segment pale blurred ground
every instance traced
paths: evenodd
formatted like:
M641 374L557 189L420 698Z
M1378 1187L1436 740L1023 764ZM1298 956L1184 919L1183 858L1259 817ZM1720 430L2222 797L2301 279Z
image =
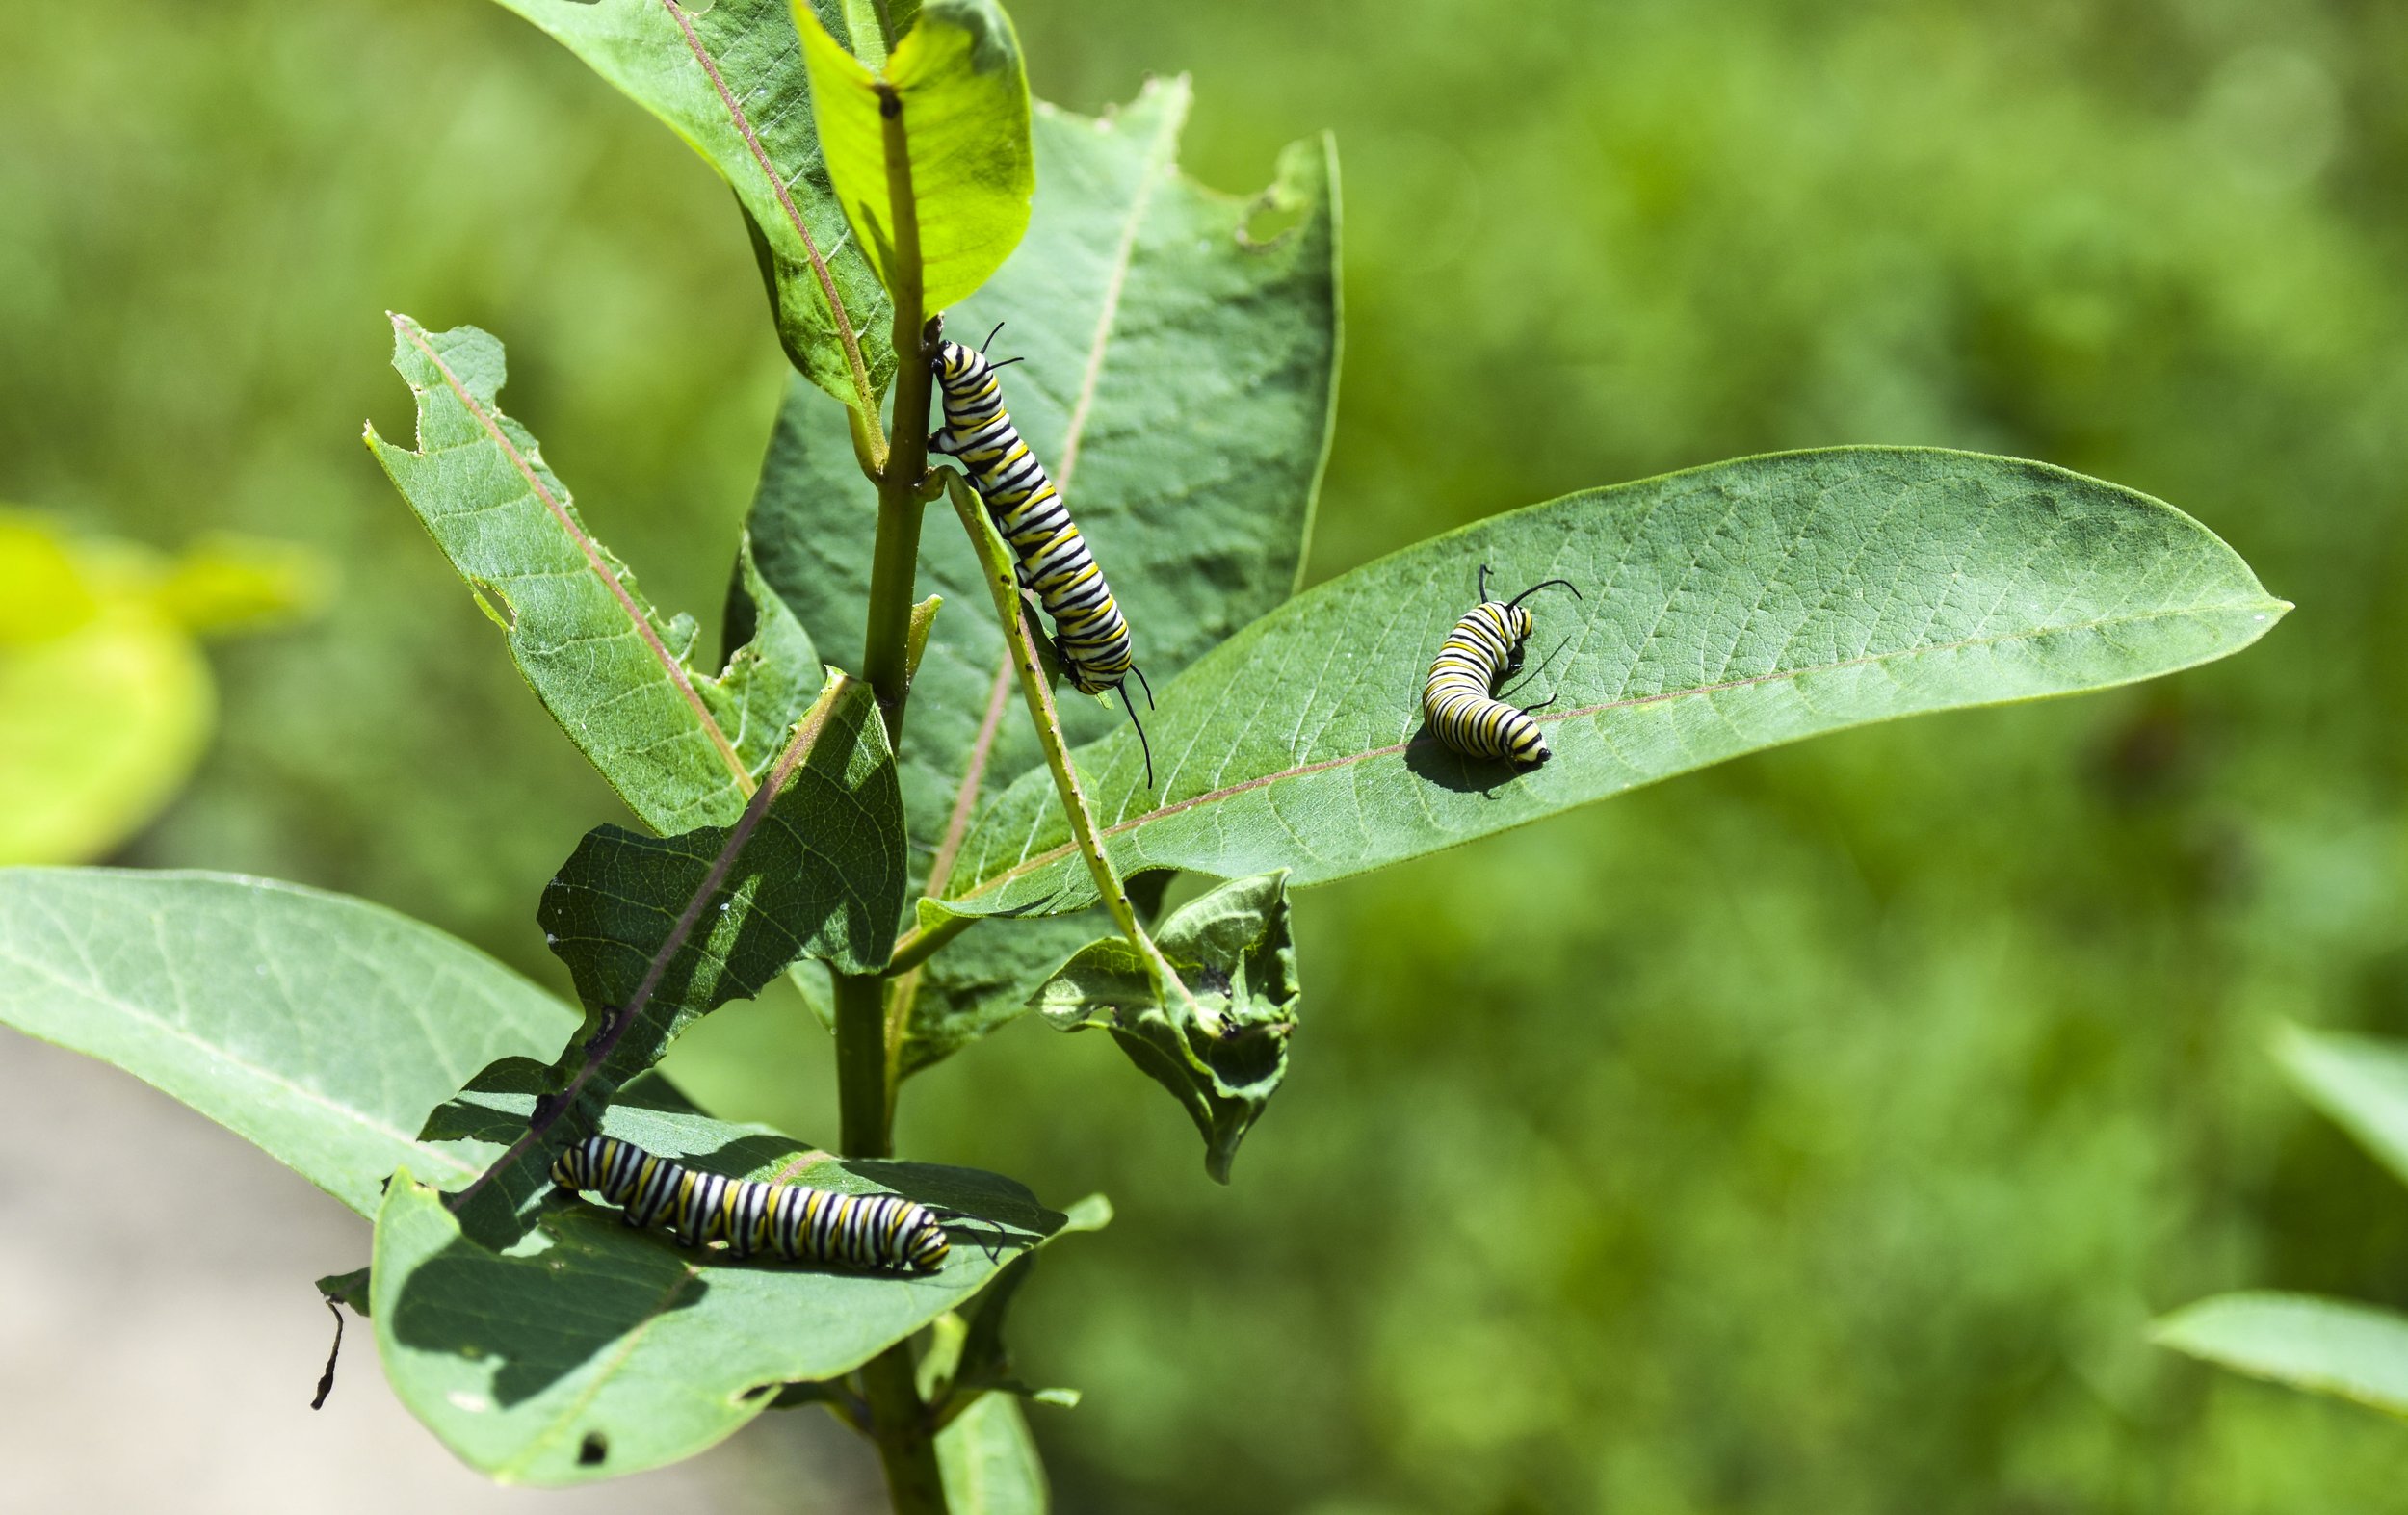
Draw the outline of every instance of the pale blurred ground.
M335 1391L321 1413L307 1408L332 1332L311 1281L366 1261L369 1226L245 1141L121 1072L0 1029L0 1515L96 1510L244 1515L543 1511L547 1515L708 1509L716 1515L831 1515L879 1507L875 1461L818 1411L772 1415L710 1452L677 1467L573 1491L505 1490L461 1466L398 1404L381 1375L367 1321L350 1319Z

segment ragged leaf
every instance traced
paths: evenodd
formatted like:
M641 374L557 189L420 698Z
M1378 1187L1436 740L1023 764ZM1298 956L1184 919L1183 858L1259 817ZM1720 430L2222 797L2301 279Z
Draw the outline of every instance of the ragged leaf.
M681 918L693 914L692 931L659 975L653 991L597 1073L589 1093L601 1093L657 1062L672 1039L695 1019L732 999L748 998L806 954L857 974L884 965L906 891L901 798L882 723L869 687L832 673L823 700L798 727L793 772L747 839L717 825L658 839L606 824L589 833L544 891L537 915L552 950L568 966L588 1011L584 1032L561 1058L554 1086L563 1085L586 1060L586 1045L632 1002Z
M759 1259L737 1262L716 1247L681 1248L665 1232L636 1233L591 1199L545 1201L528 1232L502 1253L465 1235L436 1190L399 1173L379 1216L370 1293L380 1350L398 1397L464 1461L503 1482L563 1485L654 1468L711 1447L769 1406L781 1383L835 1377L969 1299L1002 1267L1050 1237L1063 1220L1008 1179L965 1169L837 1159L765 1130L694 1118L679 1136L655 1136L653 1150L713 1172L863 1193L894 1193L965 1214L944 1264L932 1274L880 1274Z
M1278 181L1260 197L1219 196L1178 173L1175 153L1190 96L1184 79L1152 84L1135 103L1098 121L1038 105L1033 122L1038 184L1027 239L992 281L947 318L951 334L975 343L1004 320L995 352L1027 359L1006 370L1006 399L1022 432L1057 481L1131 618L1139 664L1155 686L1289 596L1299 577L1328 436L1339 340L1335 162L1325 142L1296 144L1281 156ZM922 582L954 603L931 632L899 756L915 849L914 880L947 864L982 799L1043 761L1020 710L982 577L968 542L938 514L923 542ZM801 386L791 386L765 466L750 523L763 574L824 647L851 644L867 594L871 512L841 418ZM1065 698L1064 727L1079 742L1126 724L1118 706ZM1301 214L1294 228L1267 244L1245 239L1247 216L1266 202Z
M1158 999L1143 962L1126 937L1114 935L1090 943L1035 992L1031 1001L1053 1026L1065 1030L1107 1028L1133 1061L1182 1103L1205 1138L1207 1171L1225 1184L1239 1144L1285 1076L1288 1041L1296 1027L1300 992L1283 871L1226 883L1173 912L1153 935L1189 992Z
M821 23L807 0L795 0L796 19L810 75L813 110L830 181L857 239L890 292L897 287L896 199L907 191L916 228L924 306L941 312L976 291L1008 257L1028 227L1034 173L1030 138L1030 102L1018 44L1008 18L995 0L931 0L880 66L855 57Z
M2188 516L2140 494L2037 463L1932 450L1852 448L1745 459L1564 498L1448 533L1317 587L1223 644L1165 688L1151 722L1157 782L1150 792L1135 736L1115 732L1076 754L1109 850L1122 874L1168 866L1228 877L1287 867L1297 884L1318 883L1437 850L1751 750L1878 719L2121 685L2225 656L2256 640L2285 613L2234 552ZM1537 629L1508 700L1534 707L1554 759L1527 773L1454 754L1425 729L1419 692L1447 631L1474 603L1483 563L1501 594L1564 577L1584 598L1552 589L1533 602ZM955 909L1079 909L1095 897L1045 774L1026 775L983 813L964 845L946 894Z
M270 881L206 874L26 869L0 871L0 1023L115 1064L242 1135L361 1215L375 1215L383 1179L402 1163L452 1187L474 1177L490 1152L461 1152L417 1136L426 1115L485 1064L510 1056L551 1061L575 1021L562 1002L465 943L375 904Z
M790 727L820 690L824 673L809 638L772 593L757 593L754 635L717 674L697 665L697 628L688 615L665 619L643 597L628 568L592 536L531 434L497 406L506 373L502 344L474 327L431 334L406 317L395 316L395 362L417 400L417 450L395 447L368 429L368 445L507 639L521 672L554 717L638 816L664 835L734 821Z
M2408 1418L2408 1315L2340 1300L2275 1293L2243 1293L2213 1297L2185 1308L2156 1322L2150 1338L2159 1344L2251 1375L2349 1399Z
M788 0L717 0L710 4L661 0L500 0L506 6L562 42L609 82L663 120L717 170L734 191L766 263L781 339L793 363L810 382L857 409L872 411L893 374L890 305L833 197L812 121L809 85ZM820 13L841 27L837 0L820 0Z

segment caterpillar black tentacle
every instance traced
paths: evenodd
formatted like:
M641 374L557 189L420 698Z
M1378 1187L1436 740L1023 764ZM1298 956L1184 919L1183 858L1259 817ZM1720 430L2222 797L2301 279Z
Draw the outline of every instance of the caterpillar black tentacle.
M942 398L945 424L930 437L929 450L957 458L1014 556L1019 582L1034 593L1053 624L1051 640L1065 676L1079 692L1098 695L1119 691L1144 750L1148 789L1154 784L1149 746L1124 686L1136 668L1129 628L1100 570L1053 482L1019 434L1003 403L997 363L981 351L944 340L931 363Z
M623 1211L625 1224L641 1230L665 1222L686 1246L722 1240L736 1258L770 1251L792 1261L892 1270L934 1270L951 1248L938 1214L933 1208L893 1196L850 1195L808 1187L732 1179L693 1169L618 1139L595 1136L568 1147L553 1162L550 1180L564 1191L593 1190Z
M1480 602L1455 624L1432 666L1423 692L1424 711L1432 731L1443 744L1467 756L1505 760L1524 769L1545 763L1551 754L1537 722L1528 712L1554 701L1521 710L1493 696L1499 680L1518 669L1535 621L1522 602L1539 589L1560 586L1581 597L1576 587L1561 579L1543 581L1504 602L1487 597L1488 565L1481 564L1479 577Z

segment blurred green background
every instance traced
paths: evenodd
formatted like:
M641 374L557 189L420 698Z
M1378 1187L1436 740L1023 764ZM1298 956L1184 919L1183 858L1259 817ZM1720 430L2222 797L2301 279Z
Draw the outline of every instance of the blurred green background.
M1804 3L1017 0L1035 90L1083 112L1130 96L1146 70L1195 74L1188 169L1229 190L1262 184L1280 143L1334 127L1346 170L1348 369L1312 572L1324 577L1447 526L1580 487L1750 452L1838 442L1934 443L2039 457L2163 496L2223 534L2299 612L2234 662L2109 696L1931 718L1769 754L1300 901L1308 1016L1289 1084L1221 1190L1205 1180L1188 1123L1107 1044L1022 1024L906 1088L903 1149L1014 1173L1059 1202L1105 1188L1121 1219L1048 1262L1018 1316L1024 1376L1086 1390L1081 1408L1034 1412L1064 1509L1213 1512L2272 1511L2403 1509L2408 1431L2370 1413L2222 1376L2141 1344L2152 1313L2244 1282L2408 1304L2408 1213L2373 1163L2282 1090L2264 1046L2277 1017L2408 1033L2401 579L2408 470L2408 9L2372 0ZM382 311L489 327L510 344L510 405L656 600L712 618L784 373L739 218L708 168L560 48L484 0L140 1L0 17L0 496L172 551L219 529L300 541L341 567L342 595L313 626L220 649L223 732L192 791L118 860L273 874L386 901L560 983L531 916L552 868L616 804L518 682L494 634L356 442L363 418L408 434ZM675 1068L704 1097L824 1139L833 1127L824 1037L786 992L708 1022Z

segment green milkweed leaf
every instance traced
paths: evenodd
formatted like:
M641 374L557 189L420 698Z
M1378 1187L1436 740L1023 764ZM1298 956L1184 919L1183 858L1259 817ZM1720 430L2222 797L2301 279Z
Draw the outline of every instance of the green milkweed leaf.
M633 574L586 529L567 491L546 466L535 438L495 403L507 376L502 344L474 327L430 334L406 317L395 316L395 363L417 398L417 450L396 448L368 429L368 444L435 540L506 634L520 670L549 711L637 815L664 834L732 822L791 726L822 687L824 672L809 638L772 593L755 592L754 634L716 676L694 665L696 627L689 616L664 620L639 591ZM755 583L747 553L739 572Z
M2308 1295L2255 1292L2216 1296L2195 1303L2157 1321L2150 1336L2156 1343L2251 1375L2349 1399L2408 1418L2408 1316L2364 1305Z
M611 1209L589 1200L546 1199L515 1244L496 1252L465 1233L436 1189L397 1173L379 1215L370 1289L379 1347L398 1397L466 1463L506 1483L577 1483L660 1466L711 1447L768 1407L784 1382L833 1378L969 1300L1000 1268L1054 1234L1063 1220L1008 1179L968 1169L837 1159L765 1129L685 1116L642 1144L705 1170L858 1193L894 1193L965 1214L944 1265L932 1274L876 1274L761 1259L738 1262L715 1247L682 1248L664 1232L635 1233Z
M801 0L794 6L811 83L813 110L831 185L856 236L890 292L897 286L895 197L908 191L916 223L924 306L931 312L944 310L976 291L1010 254L1028 227L1034 174L1030 138L1029 98L1018 44L1008 15L994 0L931 0L879 68L852 56ZM908 168L905 178L892 149L899 144Z
M608 81L669 126L729 182L763 257L781 340L793 363L808 380L856 409L873 413L895 369L890 341L891 308L834 198L813 124L809 86L788 0L718 0L709 4L663 0L499 0L563 44ZM821 0L821 14L840 26L835 0Z
M728 858L732 828L716 825L663 839L606 825L589 833L545 890L537 915L552 950L568 967L588 1010L584 1035L563 1055L553 1083L563 1087L586 1061L586 1049L652 975L655 986L595 1075L590 1091L601 1095L658 1061L672 1039L695 1019L732 999L750 997L802 956L816 956L850 974L875 971L886 962L905 891L901 798L881 719L869 687L832 673L822 709L816 709L796 740L809 744L758 825ZM680 918L692 912L697 924L657 975L653 967Z
M1152 724L1157 786L1149 793L1134 735L1116 732L1077 754L1109 849L1122 874L1165 866L1233 877L1287 867L1296 884L1317 883L1440 849L1739 754L1826 731L1924 712L2058 694L2143 679L2227 655L2256 640L2286 612L2230 549L2189 517L2143 495L2041 464L1942 451L1858 447L1746 459L1582 494L1505 514L1407 549L1313 588L1214 651L1165 690ZM1535 706L1555 759L1526 774L1452 753L1424 730L1419 692L1446 631L1471 606L1482 563L1504 594L1560 576L1582 591L1542 594L1527 666L1509 698ZM995 801L971 830L948 888L948 907L976 912L1079 909L1095 898L1045 774L1027 775Z
M1296 1028L1300 990L1283 871L1223 884L1174 911L1153 934L1157 945L1193 997L1158 1000L1142 960L1127 938L1115 935L1092 942L1037 989L1030 1001L1058 1029L1107 1028L1134 1062L1182 1103L1205 1138L1207 1170L1225 1184L1238 1146L1285 1076L1288 1040Z
M468 945L378 905L272 881L210 874L21 869L0 871L0 1023L118 1065L243 1136L356 1212L375 1215L383 1179L402 1163L452 1185L476 1175L479 1156L418 1136L423 1120L484 1064L514 1056L550 1061L574 1026L574 1014L557 999Z

